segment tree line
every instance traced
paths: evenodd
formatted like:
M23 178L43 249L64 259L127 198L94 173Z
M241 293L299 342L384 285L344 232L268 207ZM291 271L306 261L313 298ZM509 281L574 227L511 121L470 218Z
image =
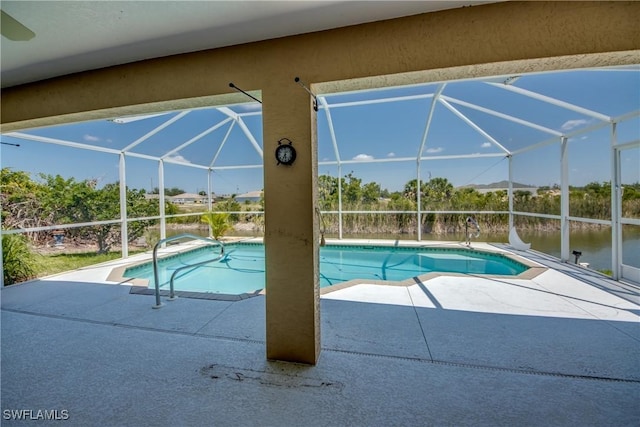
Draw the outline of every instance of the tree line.
M97 180L88 180L78 181L73 178L39 174L40 181L33 181L29 174L23 171L13 171L8 168L3 168L0 173L0 201L2 205L2 228L6 229L47 227L48 226L116 220L120 218L120 187L118 182L106 184L101 188L97 188ZM120 223L111 223L63 230L65 237L72 240L97 243L99 253L108 252L114 244L120 243L121 239ZM157 199L146 199L144 190L126 189L127 215L131 217L142 217L157 216L159 211ZM128 240L131 242L140 237L148 227L157 221L151 220L142 220L128 223ZM52 231L27 233L27 237L35 244L43 244L52 239ZM177 212L168 205L170 211Z
M468 213L445 213L441 211L462 211L476 213L476 219L487 229L493 231L508 231L508 214L482 214L481 211L509 211L508 190L481 192L471 187L455 188L446 178L435 177L425 181L420 181L420 207L423 212L420 225L423 232L438 234L463 232ZM342 188L342 211L416 211L418 202L418 179L413 179L407 182L401 191L390 192L374 182L363 184L361 179L350 173L341 178L325 175L319 177L319 192L320 208L324 211L337 211L339 204L339 182ZM412 233L418 228L416 213L373 214L343 213L343 231L350 233ZM583 187L569 187L569 208L570 216L607 220L611 219L611 186L609 182L592 182ZM538 188L535 194L527 190L513 189L513 206L515 211L561 215L561 196L559 186ZM622 217L640 218L640 182L624 186L622 198ZM526 216L517 218L520 227L533 229L546 229L559 227L558 221ZM324 214L323 222L326 233L338 233L338 216Z
M471 211L486 230L505 231L508 226L508 214L482 214L481 211L508 211L508 196L505 190L482 192L470 187L455 188L446 178L436 177L418 183L417 179L409 180L401 191L390 192L374 181L365 183L352 172L340 178L327 175L318 176L319 207L323 211L337 211L339 206L339 182L342 187L342 211L372 211L368 214L343 213L343 230L347 233L413 233L418 225L416 211L419 190L422 213L420 226L424 232L437 234L463 231L468 213L442 213L442 211ZM25 172L2 168L0 175L2 214L2 227L6 229L43 227L54 225L116 220L120 218L120 183L109 183L98 189L96 180L77 181L73 178L40 174L36 182ZM611 184L594 182L582 187L570 187L570 216L608 220L611 216ZM514 210L519 211L560 215L560 191L558 187L540 187L534 195L530 191L514 190ZM96 243L100 252L107 252L121 240L120 224L114 223L65 229L65 238ZM145 197L145 191L127 188L127 216L132 219L159 215L159 199ZM625 186L622 197L623 217L640 218L640 183ZM258 206L242 205L232 198L214 203L214 211L263 210L263 201ZM127 239L131 242L143 235L147 228L157 224L157 220L129 221ZM519 217L519 226L540 229L549 227L554 220L532 217ZM264 219L262 215L247 214L230 214L231 224L240 221L255 223L257 229L262 228ZM338 233L338 215L325 213L322 217L321 226L326 233ZM29 233L28 238L36 245L52 240L51 231ZM165 200L166 215L178 214L183 208ZM178 217L167 221L200 223L200 215L191 217ZM388 210L395 213L375 213ZM175 188L170 193L183 191Z

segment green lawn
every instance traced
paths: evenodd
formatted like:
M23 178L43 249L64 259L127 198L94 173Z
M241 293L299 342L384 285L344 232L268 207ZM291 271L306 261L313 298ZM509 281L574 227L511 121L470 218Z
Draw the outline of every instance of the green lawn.
M121 252L112 252L105 254L99 254L95 252L83 252L85 253L61 254L54 254L48 255L34 254L36 269L36 273L37 277L42 277L76 269L116 259L121 257ZM129 252L131 254L142 251Z

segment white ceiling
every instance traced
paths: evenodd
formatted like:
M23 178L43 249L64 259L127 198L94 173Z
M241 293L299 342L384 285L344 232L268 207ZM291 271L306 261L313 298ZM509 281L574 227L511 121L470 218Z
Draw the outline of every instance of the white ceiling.
M487 1L230 1L4 1L0 2L0 8L34 32L36 36L29 41L13 41L1 36L1 69L0 80L3 88L81 71L152 58L292 35L434 11L493 2Z

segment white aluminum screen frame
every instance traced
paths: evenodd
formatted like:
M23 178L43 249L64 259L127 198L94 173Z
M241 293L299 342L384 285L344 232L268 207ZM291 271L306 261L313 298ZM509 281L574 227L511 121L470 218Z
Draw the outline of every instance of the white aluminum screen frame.
M589 219L569 217L568 208L568 182L566 146L569 139L607 126L611 126L611 156L612 207L612 219L595 221L612 225L612 253L613 278L618 280L628 268L623 268L620 256L621 238L620 224L625 223L640 225L640 220L620 218L620 196L614 189L620 186L619 154L621 150L638 143L617 144L616 129L617 124L640 116L640 110L631 111L617 117L611 117L599 112L515 86L511 83L516 79L507 79L504 83L482 82L487 85L590 117L594 123L587 127L569 132L560 132L523 118L501 112L444 94L445 88L453 82L437 84L434 93L373 99L360 101L330 103L326 97L336 94L317 95L319 109L326 115L335 160L318 162L322 166L335 165L341 178L343 165L359 163L415 162L418 188L421 182L421 164L426 161L478 158L479 154L431 156L423 156L424 150L428 143L428 137L436 105L442 105L501 151L479 157L506 157L509 161L509 186L508 191L509 211L509 227L513 225L513 215L526 215L561 219L561 260L569 261L569 220L595 222ZM183 110L120 150L29 134L28 131L2 134L13 138L113 154L119 156L119 163L121 218L112 222L121 222L123 258L128 256L127 223L141 218L128 218L126 212L126 157L134 157L157 161L160 198L159 215L150 219L160 219L161 239L166 237L166 216L164 206L164 164L169 163L208 170L208 208L212 206L211 196L213 184L212 171L254 168L262 168L263 164L227 166L215 165L234 125L239 127L262 159L263 152L259 142L243 121L243 117L262 114L257 112L238 113L227 107L212 107L227 116L196 136L175 146L161 156L152 156L134 151L139 144L168 127L176 124L193 110ZM413 157L354 160L343 160L340 155L340 144L333 125L331 109L344 108L430 98L431 103L426 116L423 137L417 143L417 155ZM560 165L562 197L560 216L519 212L513 210L513 157L550 144L560 144L562 148ZM549 134L549 138L512 152L479 125L457 109L455 105L463 106L495 117ZM199 165L182 161L171 156L227 123L231 123L220 146L208 165ZM95 222L89 224L63 225L17 230L2 230L2 234L9 234L99 224ZM342 218L343 212L341 179L338 179L338 193L339 239L343 238ZM160 116L166 113L112 119L117 123L125 123ZM417 233L417 240L422 239L420 218L424 212L420 205L420 191L417 191ZM348 211L352 213L367 213L370 211Z

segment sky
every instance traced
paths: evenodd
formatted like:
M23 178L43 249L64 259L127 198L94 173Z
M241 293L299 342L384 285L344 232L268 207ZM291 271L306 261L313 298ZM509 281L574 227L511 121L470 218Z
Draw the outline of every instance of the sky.
M534 186L551 186L560 183L560 139L550 132L570 133L595 126L602 121L584 112L567 109L507 89L512 88L530 91L612 117L640 110L640 66L615 69L571 71L524 75L505 85L506 76L483 80L448 82L434 108L422 155L430 158L420 163L421 180L444 176L456 187L471 184L487 184L509 179L507 152L513 152L513 181ZM203 109L191 111L151 136L144 137L182 112L173 112L124 122L105 120L26 130L21 133L120 151L124 149L154 157L166 156L164 172L165 188L177 187L189 192L207 191L207 170L169 163L175 161L214 167L212 174L213 191L217 194L239 194L262 189L262 128L259 103L231 106L226 110ZM337 160L329 122L332 126L342 166L341 176L352 173L365 183L374 181L390 191L401 191L405 184L417 176L417 156L421 147L437 84L431 84L353 93L322 95L331 108L317 111L319 173L337 176L338 166L322 164ZM20 147L1 145L0 166L29 172L35 180L40 173L78 179L97 179L100 185L118 181L119 155L17 138L3 133L2 142L19 143ZM569 138L569 185L610 181L611 125ZM149 190L159 186L158 161L125 156L128 187ZM640 182L640 148L622 151L621 158L623 183ZM617 124L617 141L622 143L640 140L640 117ZM475 105L539 125L547 130L536 129L479 111L469 105ZM519 154L517 150L552 139L553 143ZM368 101L408 96L414 99L374 103ZM226 112L240 115L241 122L233 120ZM265 161L275 161L272 153L264 153ZM225 167L241 165L246 168L232 170ZM470 157L451 159L445 157L461 155Z

